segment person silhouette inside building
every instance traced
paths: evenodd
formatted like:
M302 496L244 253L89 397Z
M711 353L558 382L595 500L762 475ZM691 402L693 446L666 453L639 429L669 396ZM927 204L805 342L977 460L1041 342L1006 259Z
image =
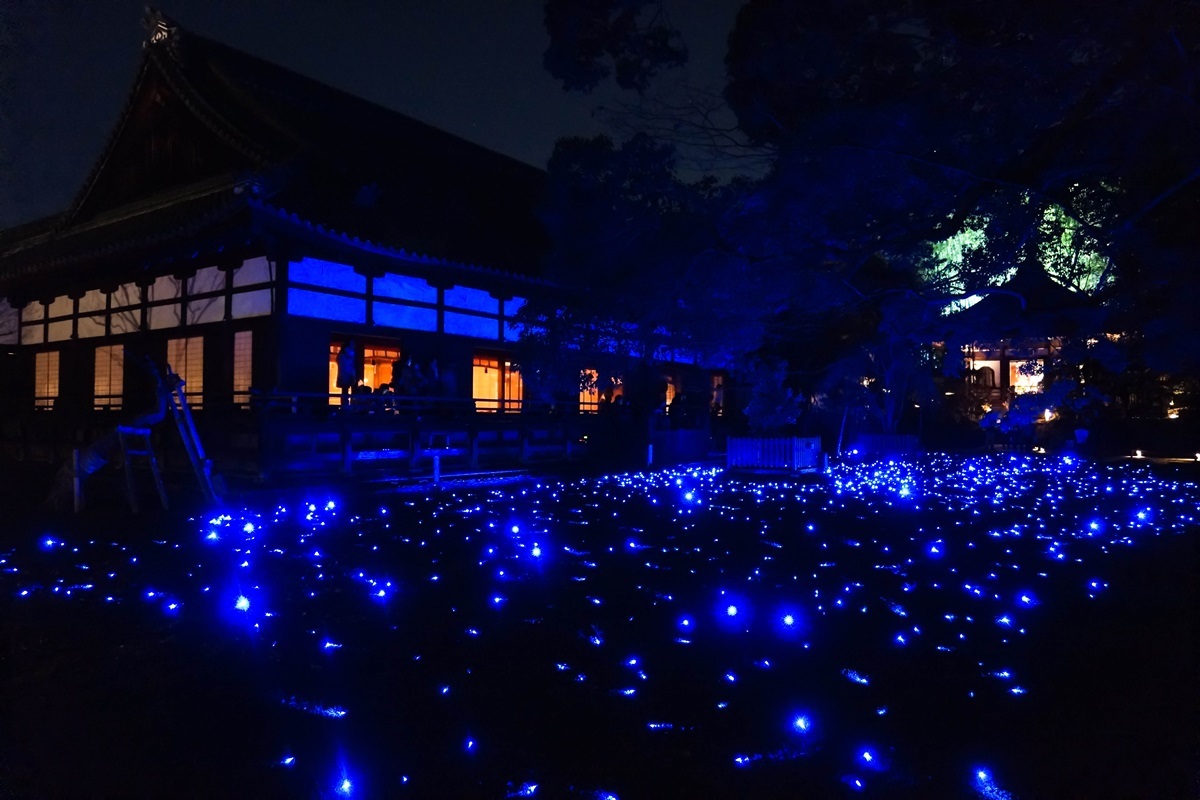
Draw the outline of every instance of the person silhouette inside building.
M337 372L336 379L336 385L341 393L341 403L344 408L347 404L351 392L358 383L356 349L353 340L343 344L339 350L336 359Z

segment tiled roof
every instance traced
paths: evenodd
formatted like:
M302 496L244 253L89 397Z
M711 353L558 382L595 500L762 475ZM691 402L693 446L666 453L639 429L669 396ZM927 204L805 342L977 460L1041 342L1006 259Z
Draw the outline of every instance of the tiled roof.
M193 190L185 194L175 193L119 209L120 213L109 214L80 225L64 228L44 228L35 234L16 241L0 244L0 290L36 273L40 278L79 280L78 269L100 265L109 257L145 249L156 244L192 237L246 210L244 187L225 184L202 191Z
M232 194L234 182L254 182L264 203L286 210L323 230L452 263L479 265L525 276L535 276L547 239L535 215L545 176L540 170L238 50L184 30L159 13L148 10L146 54L116 132L70 209L59 217L0 233L0 294L7 281L130 246L190 236L222 215L234 214L246 197ZM206 185L182 186L118 208L104 208L103 193L94 192L107 175L121 175L123 151L117 141L140 123L136 111L143 94L162 91L164 86L184 108L185 123L239 160L214 181L223 182L223 192Z

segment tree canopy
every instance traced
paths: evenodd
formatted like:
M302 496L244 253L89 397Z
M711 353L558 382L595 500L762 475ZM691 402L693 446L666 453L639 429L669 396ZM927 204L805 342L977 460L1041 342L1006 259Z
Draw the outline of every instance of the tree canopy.
M1035 265L1071 292L1094 296L1110 314L1096 325L1136 332L1155 368L1196 373L1199 366L1191 345L1199 316L1186 305L1199 287L1193 265L1200 251L1200 148L1197 80L1200 69L1200 3L1171 1L1035 4L978 0L903 0L899 2L751 0L741 8L728 40L725 98L743 142L770 165L730 181L680 176L671 128L658 119L626 142L563 140L551 161L547 222L556 243L550 274L592 296L586 323L615 318L628 330L672 332L706 358L734 362L769 353L796 365L822 352L828 366L848 354L900 375L912 366L881 366L895 346L948 336L943 310L949 302L999 290L1023 264ZM679 64L687 54L660 3L600 0L580 4L549 0L545 13L551 40L545 66L568 89L590 89L612 74L622 87L653 93L655 76ZM690 114L686 104L663 105L677 109L679 131L713 124L705 109ZM838 320L854 322L852 333L838 335Z

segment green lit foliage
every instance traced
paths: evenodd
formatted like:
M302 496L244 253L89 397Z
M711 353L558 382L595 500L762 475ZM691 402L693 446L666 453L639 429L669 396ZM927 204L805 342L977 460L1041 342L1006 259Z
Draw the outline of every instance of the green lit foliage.
M610 280L588 295L624 294L618 307L641 327L668 328L712 340L714 331L743 331L726 355L766 353L785 360L793 374L844 373L853 388L853 377L878 371L869 387L905 386L908 369L893 343L938 341L947 317L901 314L902 334L889 324L887 301L894 296L923 299L936 309L1022 276L1021 265L1042 267L1054 282L1122 311L1120 330L1140 329L1169 368L1196 368L1194 290L1200 191L1199 15L1192 0L1074 4L846 0L818 4L778 0L747 0L728 39L726 100L737 125L709 129L715 140L744 139L769 156L771 166L734 185L672 186L668 206L649 204L635 186L662 178L652 145L613 153L630 160L617 184L604 178L608 160L579 164L602 179L552 233L561 265L586 274L595 263ZM611 0L573 4L549 2L547 31L588 74L574 85L594 84L622 56L626 65L644 64L647 80L679 60L672 49L644 50L660 38L637 43L611 35L622 8L650 12L652 4ZM1045 303L1061 300L1036 280L1023 283ZM656 120L652 142L670 141L671 125ZM849 319L856 329L835 336Z
M988 219L975 215L968 218L960 230L945 239L932 241L928 245L928 255L919 261L918 274L924 292L931 295L951 298L941 310L944 315L969 307L979 300L979 295L973 293L982 286L992 283L985 278L981 282L972 278L972 265L988 264L992 259L987 236ZM1009 271L1005 270L1000 278L1006 277Z
M1039 236L1037 246L1038 257L1049 275L1061 284L1071 289L1089 294L1098 289L1108 272L1109 258L1104 254L1101 242L1087 232L1079 221L1069 216L1061 206L1051 205L1044 210L1042 219L1038 227Z

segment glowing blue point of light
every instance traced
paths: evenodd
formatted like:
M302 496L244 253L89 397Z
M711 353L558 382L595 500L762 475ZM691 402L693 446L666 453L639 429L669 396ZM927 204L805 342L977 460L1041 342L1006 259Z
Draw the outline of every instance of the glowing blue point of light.
M336 506L334 501L330 500L325 506L325 510L330 511L334 510Z
M790 614L786 614L783 618L783 624L788 627L794 626L795 622L794 616Z
M899 491L899 495L902 497L907 497L911 495L911 491L907 485L902 485Z
M295 763L295 758L291 756L286 756L288 757L283 758L280 763L285 766L291 766Z
M685 617L680 620L680 626L685 628L690 627L691 623L690 618Z
M690 491L684 494L684 499L690 503L694 498L694 493Z
M475 741L472 739L467 739L465 746L467 750L472 750L475 745Z
M869 678L860 674L853 670L845 669L847 670L843 670L843 674L851 681L861 685L869 685Z
M206 535L206 539L212 541L216 541L220 539L219 535L216 531L212 531Z
M343 796L348 796L352 794L353 790L353 784L348 778L344 778L338 786L336 791Z
M252 522L247 522L243 527L243 532L247 534L251 534L255 532L255 527Z
M250 601L245 595L239 595L235 603L235 608L240 611L247 612L250 606Z
M738 612L738 609L736 605L729 605L726 610L727 616L732 617L736 616Z
M519 534L520 530L519 526L515 524L511 526L511 532L514 534Z
M531 550L532 557L540 557L542 554L541 548L535 543Z
M868 750L864 750L860 756L863 761L867 763L871 763L874 761L874 757L872 753Z
M793 729L804 734L810 730L811 723L809 719L806 715L800 715L795 718L792 723Z

